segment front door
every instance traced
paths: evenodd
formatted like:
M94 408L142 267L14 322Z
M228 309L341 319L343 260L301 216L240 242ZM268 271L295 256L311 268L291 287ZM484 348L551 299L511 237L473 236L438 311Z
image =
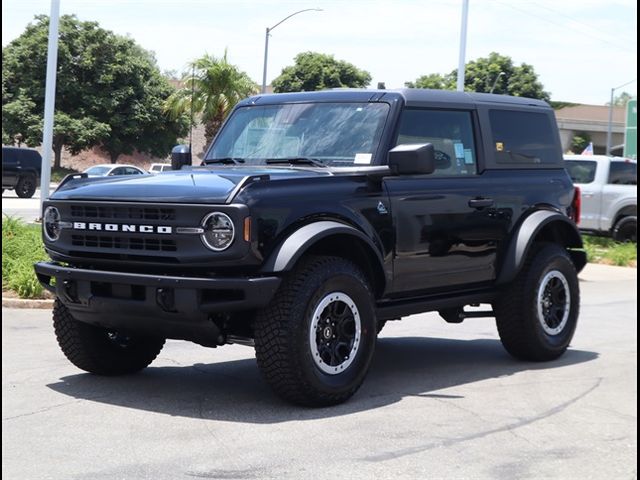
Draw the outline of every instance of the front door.
M394 278L393 293L397 295L418 295L464 285L480 284L494 280L496 276L496 253L499 243L507 234L511 220L511 209L502 209L497 198L492 197L496 190L478 172L477 151L472 112L459 110L408 109L403 112L396 144L433 143L436 156L436 171L428 175L412 175L388 177L384 180L390 196L396 239L396 249L394 257Z

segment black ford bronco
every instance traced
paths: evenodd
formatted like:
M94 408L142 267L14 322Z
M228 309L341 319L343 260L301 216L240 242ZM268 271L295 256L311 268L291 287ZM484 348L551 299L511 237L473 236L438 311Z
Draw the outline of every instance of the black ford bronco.
M43 207L43 238L53 262L35 264L38 279L57 296L53 316L56 336L63 352L76 367L96 374L115 375L140 371L155 359L167 338L187 340L212 347L235 343L255 346L257 362L266 380L280 396L292 402L314 406L336 404L349 398L360 386L370 366L378 333L386 321L422 312L437 311L448 322L457 323L474 316L495 317L500 338L508 352L519 359L541 361L556 359L567 349L576 328L579 306L578 273L587 261L578 229L579 198L565 169L553 110L543 101L494 95L408 89L396 91L345 90L254 96L238 104L207 151L200 167L191 167L190 155L174 149L174 166L182 169L151 176L88 179L83 174L67 177ZM466 305L491 304L483 311L465 309Z

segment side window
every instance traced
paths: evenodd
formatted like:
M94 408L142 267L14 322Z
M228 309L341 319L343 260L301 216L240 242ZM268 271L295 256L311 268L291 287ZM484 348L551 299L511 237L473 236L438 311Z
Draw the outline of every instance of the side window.
M565 162L565 167L571 178L574 183L588 184L594 181L597 166L597 162L593 161L571 160Z
M119 167L115 169L108 175L123 175L124 173L124 168L120 167Z
M125 169L125 174L128 175L137 175L141 173L140 171L134 168L128 167L126 168Z
M409 144L430 143L434 145L436 160L436 169L432 175L441 176L472 175L477 174L477 164L471 112L465 111L431 110L421 109L407 109L402 113L396 145Z
M493 146L496 162L500 164L531 165L540 164L559 165L562 158L561 152L556 140L556 134L549 115L545 113L503 110L490 110L489 114L493 139Z
M608 184L629 185L637 185L637 163L616 161L612 163L611 161Z

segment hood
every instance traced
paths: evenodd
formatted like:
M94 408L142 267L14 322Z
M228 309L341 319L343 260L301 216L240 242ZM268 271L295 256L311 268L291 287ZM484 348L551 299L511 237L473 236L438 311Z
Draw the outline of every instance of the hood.
M169 203L229 203L242 185L254 177L270 181L285 179L332 175L331 171L309 168L275 168L271 166L248 166L246 167L219 167L215 169L205 167L186 170L163 172L153 175L146 175L82 178L63 182L51 196L51 200L91 200Z

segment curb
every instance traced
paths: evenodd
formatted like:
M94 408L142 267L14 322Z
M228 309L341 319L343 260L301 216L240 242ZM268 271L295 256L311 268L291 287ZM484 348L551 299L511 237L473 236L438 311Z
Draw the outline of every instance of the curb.
M54 299L28 299L8 298L2 297L2 307L5 308L37 309L53 309Z

